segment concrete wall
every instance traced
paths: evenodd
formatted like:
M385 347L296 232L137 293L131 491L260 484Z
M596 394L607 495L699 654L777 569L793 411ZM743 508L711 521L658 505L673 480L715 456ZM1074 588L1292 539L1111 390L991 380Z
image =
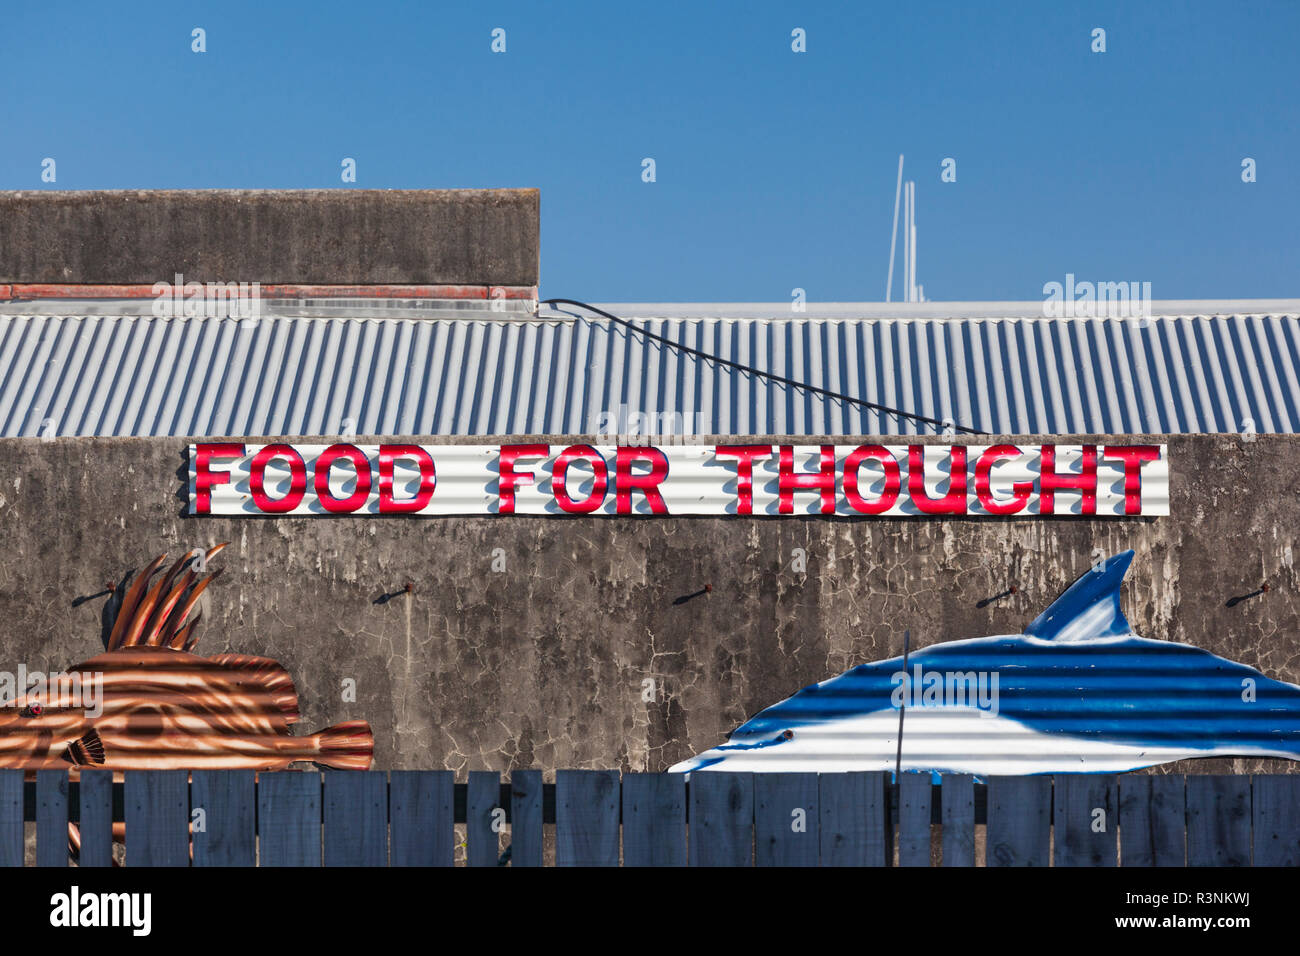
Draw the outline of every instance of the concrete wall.
M65 668L100 651L102 597L82 600L159 553L226 540L233 544L215 563L227 571L207 593L199 651L261 653L286 664L303 698L302 733L348 717L365 717L376 731L378 767L477 769L584 767L659 770L716 742L748 716L807 684L900 651L905 626L918 647L941 640L1019 631L1089 564L1093 548L1138 552L1124 591L1124 609L1139 635L1196 644L1287 681L1300 682L1300 596L1294 563L1300 498L1300 437L1151 437L1170 445L1172 518L1034 519L453 518L192 518L185 515L186 441L171 439L0 439L0 668ZM1201 771L1292 770L1287 761L1202 761L1180 768ZM656 678L665 693L654 703L642 702L642 680ZM340 702L341 680L358 680L358 703ZM807 573L790 571L794 548L808 552ZM1015 584L1019 592L981 609L975 605ZM1267 581L1270 591L1226 608L1228 599L1254 591ZM490 571L497 547L506 555L506 573ZM410 581L415 593L377 601ZM713 592L675 604L708 584Z
M0 282L126 284L171 281L178 271L189 281L250 281L313 284L456 284L536 286L539 268L539 194L537 190L332 190L70 191L0 192Z

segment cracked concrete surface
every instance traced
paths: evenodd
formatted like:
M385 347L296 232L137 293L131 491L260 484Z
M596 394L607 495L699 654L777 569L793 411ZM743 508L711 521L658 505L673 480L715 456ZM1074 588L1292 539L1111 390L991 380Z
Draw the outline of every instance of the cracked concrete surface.
M586 768L658 770L717 743L745 718L808 684L901 651L904 627L917 647L944 640L1019 631L1091 562L1093 549L1138 552L1123 593L1125 612L1139 635L1195 644L1289 682L1300 682L1300 603L1294 559L1300 501L1300 441L1296 437L1150 436L1170 445L1172 517L1135 519L641 518L191 518L185 514L186 441L173 439L0 439L0 668L66 668L99 652L104 597L82 600L158 554L228 540L233 545L214 562L227 570L205 596L199 651L255 653L281 660L295 680L302 702L301 734L353 717L369 719L375 733L377 768L475 770ZM1196 772L1289 772L1300 767L1285 760L1200 760L1163 769ZM1270 591L1226 608L1225 602L1266 584ZM342 700L346 678L356 680L357 703ZM806 571L792 569L795 548L806 551ZM1018 590L980 609L976 604L1013 586ZM491 570L497 548L504 550L505 572ZM655 680L654 700L644 700L645 679ZM509 440L576 441L543 436Z

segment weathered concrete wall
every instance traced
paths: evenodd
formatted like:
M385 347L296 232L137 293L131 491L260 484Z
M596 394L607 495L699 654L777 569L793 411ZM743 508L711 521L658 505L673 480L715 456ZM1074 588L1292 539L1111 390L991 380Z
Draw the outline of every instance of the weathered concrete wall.
M537 190L331 190L0 191L0 282L120 284L170 282L178 271L189 281L249 281L313 284L460 284L536 286L539 267L539 194Z
M171 439L0 440L0 668L65 668L100 651L102 597L82 600L161 552L228 540L233 546L213 563L227 570L205 597L201 652L233 651L271 656L286 664L303 698L302 733L350 717L366 717L376 731L378 768L483 769L585 767L659 770L716 742L748 716L812 682L901 651L903 628L910 628L915 646L964 637L1018 632L1089 564L1093 549L1138 552L1123 593L1125 611L1139 635L1196 644L1285 680L1300 682L1300 596L1293 558L1300 515L1300 437L1149 437L1170 445L1172 517L1136 519L969 519L673 518L192 518L185 515L186 441ZM1191 770L1295 770L1289 761L1202 761L1183 766ZM663 692L653 704L642 701L643 679L657 680ZM357 679L358 703L340 702L341 681ZM976 603L1015 584L1019 592L980 610ZM794 548L807 550L807 573L790 571ZM1227 608L1228 599L1254 591L1267 581L1270 591ZM506 572L490 570L497 548L505 550ZM381 600L410 581L415 592ZM709 584L711 593L674 603Z

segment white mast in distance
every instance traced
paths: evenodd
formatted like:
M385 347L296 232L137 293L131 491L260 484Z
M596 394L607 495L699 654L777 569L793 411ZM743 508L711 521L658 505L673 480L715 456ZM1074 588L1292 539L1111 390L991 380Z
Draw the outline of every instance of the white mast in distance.
M910 243L911 281L910 285L911 301L916 302L920 301L917 282L916 213L916 204L915 181L909 183L911 188L910 219L910 234L909 239Z
M894 271L896 242L898 227L899 206L903 172L904 156L900 153L899 160L893 221L891 232L891 239L888 278L887 283L886 302L890 302L892 294L892 282Z

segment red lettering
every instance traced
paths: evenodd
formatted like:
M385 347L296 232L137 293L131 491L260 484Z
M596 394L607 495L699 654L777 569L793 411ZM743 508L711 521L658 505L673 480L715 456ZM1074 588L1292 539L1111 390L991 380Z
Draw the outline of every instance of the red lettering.
M1039 515L1055 515L1055 492L1062 490L1077 490L1081 492L1081 515L1096 515L1097 485L1097 457L1095 445L1083 445L1080 458L1081 470L1080 474L1057 473L1055 459L1056 445L1043 445L1041 451L1041 465Z
M212 470L211 464L214 459L227 460L242 458L245 453L245 446L241 443L198 443L195 448L195 481L194 514L211 514L211 491L214 486L231 483L232 475L228 472Z
M668 510L658 486L666 479L670 468L667 457L661 450L651 447L633 447L619 446L616 452L616 513L633 514L631 500L633 490L643 492L652 513L660 515L668 514ZM633 474L632 467L635 462L647 462L651 466L648 474Z
M603 504L607 487L607 465L603 457L589 445L575 445L567 448L557 456L552 479L553 494L559 507L567 513L587 514L595 511ZM576 502L569 496L566 485L567 469L571 463L580 460L587 462L592 469L594 477L592 491L585 500Z
M899 462L888 449L879 445L865 445L857 448L845 458L843 483L846 500L854 510L866 514L881 514L891 509L896 503L901 487ZM866 501L859 491L859 473L861 465L868 460L879 460L885 472L884 490L876 501Z
M778 481L779 503L779 514L792 514L794 510L793 501L794 490L819 490L821 500L820 511L824 514L833 514L835 510L835 445L820 445L820 464L817 473L795 473L794 468L794 457L793 446L783 444L779 449L779 476Z
M292 512L300 503L306 491L306 466L300 453L289 444L278 443L265 446L256 453L252 460L250 468L250 488L255 506L262 512L276 514ZM269 497L265 491L265 471L268 464L279 457L288 461L291 475L290 490L283 498L277 500Z
M967 449L963 446L951 446L950 455L949 491L939 499L929 497L924 485L924 446L912 444L909 448L909 465L908 486L911 502L924 514L965 514L967 510Z
M359 510L368 499L372 485L371 468L366 455L354 445L342 443L329 446L317 457L314 476L314 488L320 505L329 513L349 513ZM351 462L356 474L356 486L354 492L345 498L336 498L331 491L329 481L330 471L334 462L340 458L344 458Z
M516 490L521 486L535 484L535 473L524 471L515 471L515 463L521 458L545 458L549 453L549 444L509 444L501 446L498 459L499 473L499 493L498 514L515 514Z
M719 458L729 458L733 457L737 459L737 514L750 515L753 511L753 462L757 459L770 457L772 453L772 445L718 445L715 449L715 456Z
M436 487L436 469L433 459L425 449L418 445L410 444L380 444L378 455L378 465L379 513L386 514L417 513L427 506ZM419 488L414 498L402 500L394 499L394 462L399 459L417 461L420 473Z
M993 467L1001 460L1018 457L1023 453L1016 445L1000 444L990 447L982 453L976 464L975 475L975 488L978 501L988 513L996 515L1009 515L1018 513L1026 507L1032 495L1034 486L1032 481L1017 482L1012 484L1012 499L1008 501L1001 501L992 494L990 476Z
M1142 499L1141 488L1141 465L1147 462L1159 460L1160 452L1158 445L1135 445L1133 446L1105 446L1103 450L1103 458L1118 458L1124 462L1125 515L1141 514Z

